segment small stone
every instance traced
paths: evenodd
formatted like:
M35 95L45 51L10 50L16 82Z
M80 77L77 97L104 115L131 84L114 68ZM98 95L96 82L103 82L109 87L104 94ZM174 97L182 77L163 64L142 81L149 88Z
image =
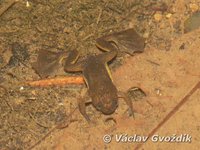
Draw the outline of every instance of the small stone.
M160 89L154 89L156 90L156 94L160 96L162 96L162 93Z
M200 7L196 4L192 3L190 5L189 3L189 8L190 8L192 12L197 12L199 8Z
M32 90L31 93L32 95L36 96L37 94L35 90Z
M171 13L167 13L169 14L166 14L166 18L169 18L167 19L171 18L172 14Z
M22 85L19 90L21 91L25 89L24 88Z
M149 32L145 32L143 35L143 38L149 38L149 34L151 34Z
M162 14L157 13L153 15L155 16L154 17L155 21L159 22L159 20L160 22L162 18Z
M66 26L63 30L63 32L69 34L70 33L70 29L67 27Z
M166 23L165 22L161 22L159 26L160 29L164 29L166 27Z
M26 7L30 7L30 5L29 1L26 1Z
M20 105L24 103L26 101L24 99L20 98L19 98L15 100L15 104L18 105Z

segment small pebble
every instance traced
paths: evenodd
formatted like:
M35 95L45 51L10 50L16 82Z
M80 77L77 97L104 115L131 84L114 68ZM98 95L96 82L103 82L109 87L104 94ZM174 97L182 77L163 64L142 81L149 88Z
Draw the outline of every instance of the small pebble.
M24 103L26 101L24 99L20 98L19 98L14 101L16 105L20 105Z
M156 94L160 96L162 96L162 93L160 89L156 89Z
M167 13L169 14L166 14L166 18L169 18L167 19L171 18L172 14L171 13Z
M192 3L190 5L189 3L189 8L190 8L192 12L197 12L199 8L200 7L196 4Z
M24 87L22 85L20 88L20 91L24 90Z
M29 1L26 1L26 7L30 7L30 5Z
M149 38L149 34L151 34L149 32L145 32L143 35L143 38Z
M70 29L67 27L66 26L63 30L63 32L69 34L70 33Z
M159 22L160 21L162 20L162 14L157 13L153 15L155 16L154 17L155 21Z

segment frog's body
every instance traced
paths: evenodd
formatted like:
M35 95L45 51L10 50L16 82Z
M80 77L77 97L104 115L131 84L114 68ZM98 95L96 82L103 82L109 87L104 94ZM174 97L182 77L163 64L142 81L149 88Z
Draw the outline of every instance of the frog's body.
M76 63L77 60L79 56L77 51L76 50L71 52L68 57L65 64L65 68L64 68L66 72L71 72L82 71L85 79L85 81L88 87L88 93L92 100L92 103L95 108L103 113L107 115L114 113L118 105L118 98L120 97L124 98L130 109L131 115L133 115L132 101L123 93L118 91L114 84L113 83L109 69L107 63L113 59L117 54L121 46L119 46L121 40L122 42L123 40L123 36L127 38L127 37L131 38L130 34L129 32L125 31L117 34L117 36L113 35L109 35L108 37L102 38L97 39L97 46L107 52L99 55L90 55L84 60L80 62ZM79 108L81 113L87 120L88 121L90 120L87 114L86 115L85 104L85 100L83 100L85 99L79 100ZM133 39L128 39L129 43L124 44L122 50L125 50L125 52L130 49ZM116 45L115 45L109 41L113 39L115 39L114 41ZM125 35L129 33L128 36ZM124 41L126 40L125 38Z
M70 72L78 71L82 71L83 73L84 78L88 88L88 93L92 100L92 103L95 108L103 113L107 115L112 114L116 109L118 105L118 93L117 89L113 83L108 66L107 67L107 62L111 60L117 55L117 51L112 51L98 55L97 56L93 55L88 56L85 60L82 61L74 64L69 64L69 60L68 63L67 61L65 67L65 71ZM85 102L83 98L79 103L79 107L80 111L89 122L89 118L86 113L85 108ZM78 52L77 51L73 51L70 55L74 57L74 61L75 60L77 56L73 54Z
M106 62L103 62L101 57L103 56L101 55L99 56L89 56L87 60L86 59L86 64L83 71L83 74L85 78L86 82L88 86L88 93L92 100L92 103L97 109L98 110L107 115L112 114L115 110L117 107L118 103L118 99L117 90L113 83L110 75L108 69Z

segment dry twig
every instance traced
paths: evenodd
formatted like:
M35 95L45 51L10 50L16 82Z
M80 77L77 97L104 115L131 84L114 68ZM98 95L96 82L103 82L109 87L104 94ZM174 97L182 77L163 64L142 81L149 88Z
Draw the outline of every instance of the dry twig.
M33 87L40 87L55 86L62 86L74 84L84 84L84 80L83 77L79 76L63 76L65 77L61 77L53 78L45 79L34 81L28 81L24 83L26 84Z

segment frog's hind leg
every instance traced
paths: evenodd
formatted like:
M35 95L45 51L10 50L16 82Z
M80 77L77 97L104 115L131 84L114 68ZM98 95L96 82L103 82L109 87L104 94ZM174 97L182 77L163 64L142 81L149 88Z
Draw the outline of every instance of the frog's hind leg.
M69 52L68 58L67 56L64 67L64 70L67 72L75 72L82 71L83 66L83 62L80 62L76 63L79 57L79 52L76 50Z
M112 50L114 46L118 51L127 53L131 55L132 55L136 52L143 52L145 45L145 39L138 34L137 33L133 28L129 28L131 29L123 30L125 31L115 32L113 33L99 38L95 41L97 42L96 46L101 49L105 51Z
M118 49L114 42L113 41L109 41L106 37L108 36L103 37L105 36L101 37L97 39L96 40L96 45L100 50L108 52L109 51L118 51Z
M84 97L78 99L78 104L79 110L80 112L87 121L87 122L91 122L89 117L86 112L86 98L82 98Z
M143 52L145 45L145 39L138 34L133 28L129 29L128 29L117 33L112 35L113 41L117 46L120 52L124 52L129 54L132 55L136 52Z
M129 115L134 117L134 113L132 101L131 100L126 93L119 91L118 94L118 98L123 98L128 106L129 108Z
M112 50L108 52L106 52L104 53L99 55L98 57L100 57L101 61L104 63L106 63L110 61L116 57L117 55L117 51L113 50Z

